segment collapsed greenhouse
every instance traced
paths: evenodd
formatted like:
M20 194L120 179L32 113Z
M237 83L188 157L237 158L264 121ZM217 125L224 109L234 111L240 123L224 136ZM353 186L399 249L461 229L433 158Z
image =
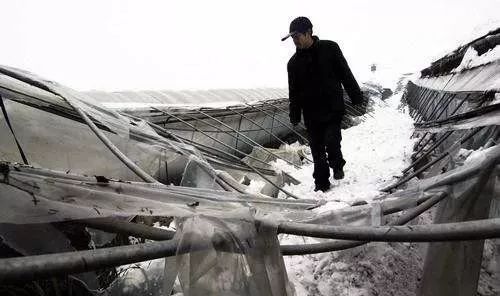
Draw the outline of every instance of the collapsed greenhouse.
M78 92L24 71L8 67L0 67L0 99L2 111L0 118L0 212L0 290L3 295L50 295L68 291L76 295L137 295L120 274L118 267L164 257L160 278L144 277L151 295L203 295L296 295L295 285L288 277L283 256L298 256L356 248L370 242L417 242L428 243L418 291L410 291L418 295L476 295L482 267L484 240L500 238L499 170L500 80L499 30L495 30L459 48L422 71L420 77L406 77L402 100L415 122L414 136L416 140L410 165L380 188L380 195L369 202L355 202L347 207L317 212L327 202L292 192L291 186L303 181L273 165L278 162L296 168L312 163L304 127L294 128L288 122L287 91L282 89L226 90L207 91ZM347 129L364 121L377 102L382 102L382 87L366 84L362 88L369 107L366 114L346 101L347 112L342 126ZM319 238L317 243L280 244L279 236L283 234ZM404 226L428 210L433 211L433 224ZM497 250L488 259L500 263L500 245L498 240L487 240ZM500 278L500 267L489 271L489 277ZM467 158L474 152L474 160Z

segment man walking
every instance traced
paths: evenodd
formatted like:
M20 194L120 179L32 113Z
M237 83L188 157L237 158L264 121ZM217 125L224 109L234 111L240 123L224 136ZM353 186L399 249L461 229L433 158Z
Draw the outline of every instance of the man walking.
M287 66L289 90L290 111L290 121L295 127L300 121L303 112L304 121L309 137L309 141L314 164L315 191L320 190L324 192L330 188L330 167L333 168L334 179L342 179L344 175L343 168L345 164L341 150L341 123L345 110L342 85L355 106L364 104L361 91L337 43L327 40L321 40L316 36L312 35L312 24L307 17L298 17L291 22L289 32L282 40L292 37L297 51L290 59Z

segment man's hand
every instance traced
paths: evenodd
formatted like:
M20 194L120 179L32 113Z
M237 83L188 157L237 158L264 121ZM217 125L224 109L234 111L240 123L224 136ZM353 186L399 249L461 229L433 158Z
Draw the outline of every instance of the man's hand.
M298 122L291 122L291 123L293 127L298 127L296 126L300 123Z

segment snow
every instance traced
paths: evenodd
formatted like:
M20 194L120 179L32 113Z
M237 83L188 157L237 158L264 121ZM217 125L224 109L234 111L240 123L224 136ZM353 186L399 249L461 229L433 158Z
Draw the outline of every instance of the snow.
M246 190L248 193L252 193L255 194L260 193L263 188L266 184L264 181L255 180L251 180L249 185L247 186Z
M455 51L457 49L462 47L474 40L483 36L491 32L497 28L500 28L500 19L490 19L481 24L477 25L471 30L466 33L462 33L463 35L455 42L456 46L455 50L444 49L438 52L432 56L431 61L436 61L443 57L452 55Z
M360 201L372 202L383 194L378 190L394 180L394 176L400 175L402 170L408 165L414 142L411 138L413 130L413 121L409 115L407 109L400 106L401 92L390 97L384 102L375 98L374 111L364 118L363 122L342 132L342 151L347 162L345 168L345 179L335 180L331 177L332 189L325 193L313 192L314 182L312 177L313 165L308 163L300 169L295 169L279 159L273 166L289 173L303 183L297 185L287 185L286 189L301 197L318 199L328 201L325 205L314 210L318 213L345 207ZM422 256L418 246L411 244L393 244L374 243L344 251L303 256L289 256L284 258L290 280L295 286L297 296L314 295L347 295L354 296L377 295L414 295L421 268ZM285 235L280 238L280 244L318 243L318 239Z
M460 65L451 72L455 72L454 73L463 71L464 70L469 69L499 60L500 60L500 46L497 46L485 53L479 56L477 52L473 47L469 47L464 55L464 56Z
M485 35L500 27L500 19L496 18L498 19L491 19L483 23L476 26L467 34L463 35L457 43L461 46L465 45L472 41Z

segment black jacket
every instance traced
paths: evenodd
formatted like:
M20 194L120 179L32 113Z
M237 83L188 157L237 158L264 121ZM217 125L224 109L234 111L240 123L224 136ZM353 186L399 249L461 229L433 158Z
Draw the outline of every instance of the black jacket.
M354 105L363 103L363 97L360 89L337 43L327 40L321 40L317 37L313 35L314 43L309 49L297 49L296 53L291 57L287 65L289 90L290 110L290 120L293 124L300 122L302 110L304 114L304 120L306 124L313 122L326 122L332 119L336 116L343 115L345 112L342 84Z

